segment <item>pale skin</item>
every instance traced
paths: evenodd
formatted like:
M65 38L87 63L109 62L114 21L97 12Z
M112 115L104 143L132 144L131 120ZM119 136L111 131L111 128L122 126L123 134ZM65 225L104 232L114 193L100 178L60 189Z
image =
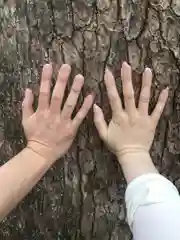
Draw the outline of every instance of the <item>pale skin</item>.
M27 147L0 168L0 187L1 191L0 198L0 220L2 220L31 190L53 164L68 151L75 137L79 127L86 116L93 103L93 95L87 95L82 106L73 120L71 117L84 83L84 79L82 75L75 76L73 86L63 107L62 102L66 86L71 70L70 66L66 64L62 65L58 74L57 81L50 100L50 88L52 73L52 66L48 64L43 67L38 106L34 113L32 106L33 102L33 95L31 90L27 88L23 104L23 118L22 122L25 132L27 140ZM153 172L157 172L155 167L149 154L149 150L152 144L156 127L163 110L168 97L168 89L163 90L160 95L158 102L152 114L148 116L148 109L152 76L150 69L146 69L143 78L140 99L138 107L135 106L134 95L131 76L131 68L127 63L123 63L122 70L122 79L125 104L125 109L122 108L121 100L118 94L113 75L109 70L106 70L105 77L105 82L112 111L112 119L108 127L106 123L101 108L94 104L94 121L101 138L112 152L117 156L118 160L121 165L128 183L137 177L145 173Z
M156 173L157 171L153 163L149 153L154 137L156 127L165 106L168 96L168 88L164 89L161 93L155 108L151 115L148 114L150 96L150 92L152 81L152 73L150 69L146 68L143 74L142 85L138 107L135 104L134 92L132 82L131 68L125 61L122 66L121 72L125 109L122 108L121 100L118 94L114 78L111 72L108 69L105 74L105 83L112 111L112 118L109 125L106 124L101 108L94 104L94 121L101 138L112 152L116 155L119 162L123 170L126 179L128 183L140 175L148 173Z

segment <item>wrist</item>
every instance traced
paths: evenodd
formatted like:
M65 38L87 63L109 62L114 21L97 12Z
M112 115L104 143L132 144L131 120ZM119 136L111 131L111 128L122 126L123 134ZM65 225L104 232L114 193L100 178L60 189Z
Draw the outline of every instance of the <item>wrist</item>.
M34 150L34 149L28 146L26 146L20 153L22 157L23 158L27 160L31 160L31 168L35 163L36 167L41 167L47 169L45 168L49 169L54 163L54 160L53 162L52 158L47 157Z
M55 153L55 151L47 146L38 142L34 141L29 141L26 147L26 149L28 149L43 158L47 161L54 163L57 159L57 157Z
M116 155L119 161L122 161L120 160L126 158L126 156L133 154L135 154L144 153L149 155L149 150L147 148L140 145L128 145L117 152Z
M150 173L156 173L158 172L153 162L149 152L146 150L141 150L137 151L137 149L133 151L131 148L131 151L127 151L126 154L118 154L117 157L119 162L121 166L126 179L128 183L132 181L134 179L142 175Z

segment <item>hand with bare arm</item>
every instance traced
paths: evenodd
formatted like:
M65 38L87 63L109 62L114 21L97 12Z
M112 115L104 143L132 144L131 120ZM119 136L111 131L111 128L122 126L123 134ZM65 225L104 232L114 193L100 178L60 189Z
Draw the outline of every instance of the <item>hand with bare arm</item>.
M112 152L116 155L121 166L128 184L125 197L126 202L128 223L134 235L134 239L141 240L147 240L172 239L176 240L180 239L180 234L179 229L180 221L179 217L180 213L180 200L178 192L175 186L163 176L159 174L153 162L149 153L154 137L156 127L165 106L168 96L168 88L164 89L161 93L158 101L151 115L148 112L150 95L150 91L152 80L152 73L150 69L146 68L143 75L142 87L138 106L135 105L134 92L132 83L131 68L127 63L123 63L121 72L125 109L123 109L121 101L115 83L114 77L110 71L106 69L105 78L105 83L112 111L112 118L108 126L106 123L101 108L94 104L94 121L101 138Z
M76 135L78 129L83 120L86 116L93 103L93 96L89 95L86 97L82 106L73 120L71 117L84 83L84 79L82 75L77 75L74 80L70 93L63 107L61 108L65 90L71 70L69 65L65 64L60 68L55 86L50 100L50 91L52 72L52 65L46 64L43 69L37 110L34 112L32 107L33 101L33 95L31 89L26 89L25 96L23 103L23 119L22 121L27 139L27 147L0 168L0 217L1 221L19 202L34 186L54 163L59 158L63 156L69 149Z

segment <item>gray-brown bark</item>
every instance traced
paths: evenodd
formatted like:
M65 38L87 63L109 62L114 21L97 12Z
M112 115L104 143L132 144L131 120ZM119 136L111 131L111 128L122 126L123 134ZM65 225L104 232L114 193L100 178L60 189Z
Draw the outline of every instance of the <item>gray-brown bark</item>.
M170 85L170 97L166 108L157 130L155 140L151 152L154 160L161 172L167 176L180 188L180 164L179 160L180 150L180 88L179 81L180 59L180 46L179 42L180 26L180 2L176 0L140 0L65 0L24 0L10 1L0 0L0 95L1 103L0 138L2 145L0 153L0 160L2 165L21 149L25 143L21 123L21 103L23 95L23 89L28 85L32 86L37 96L41 69L45 62L52 61L56 72L59 66L64 62L71 64L73 68L73 76L80 72L84 74L86 83L81 100L87 91L95 90L97 96L96 100L103 108L108 121L110 114L106 92L102 82L105 65L111 66L117 79L120 84L119 73L121 62L126 59L133 67L134 83L137 95L140 88L140 77L143 70L147 65L153 69L154 75L151 104L151 110L154 105L160 91L165 85ZM92 114L91 112L85 122L81 127L77 138L68 154L53 167L30 194L0 226L0 239L88 239L132 239L125 221L124 199L125 183L122 174L114 156L108 152L99 139L92 123ZM119 83L119 90L121 93L121 87Z

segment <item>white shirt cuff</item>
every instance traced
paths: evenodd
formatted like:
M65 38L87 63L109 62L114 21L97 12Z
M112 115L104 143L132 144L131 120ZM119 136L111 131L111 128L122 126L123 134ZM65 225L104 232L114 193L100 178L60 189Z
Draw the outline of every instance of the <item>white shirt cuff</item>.
M127 220L129 225L132 231L135 212L136 212L137 208L141 206L155 204L165 202L169 202L179 201L179 195L178 191L174 185L167 179L161 175L157 173L152 173L154 174L149 173L151 174L140 175L142 176L138 177L131 182L128 186L125 194L125 198L127 211Z

